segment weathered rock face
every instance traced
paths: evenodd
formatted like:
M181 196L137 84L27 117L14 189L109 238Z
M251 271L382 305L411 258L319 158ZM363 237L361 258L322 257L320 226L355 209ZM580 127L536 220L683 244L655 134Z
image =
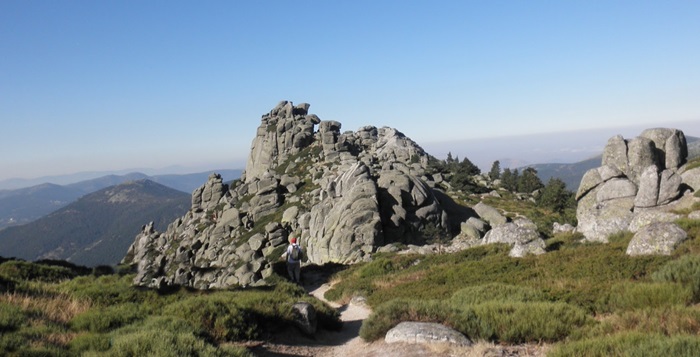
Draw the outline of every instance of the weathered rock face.
M191 210L161 233L147 227L136 238L124 262L136 266L138 272L135 281L137 285L156 287L179 285L202 289L265 284L263 279L272 274L272 266L283 252L292 233L299 238L309 262L320 264L329 262L350 263L365 261L382 246L395 242L420 242L426 229L435 227L442 231L460 224L452 222L434 194L434 184L424 181L428 155L414 142L395 129L366 126L355 132L340 132L341 124L335 121L323 121L315 115L308 113L309 105L283 101L263 116L252 143L249 158L243 178L228 185L216 174L212 174L204 185L193 192Z
M644 227L635 234L628 247L626 253L631 256L646 255L670 255L675 247L682 242L687 239L687 234L684 230L674 223L662 222L655 222Z
M536 226L533 222L527 219L521 218L514 221L498 225L486 233L483 239L482 244L504 243L513 246L508 256L515 257L523 257L529 254L533 254L537 255L545 253L545 242L540 236Z
M667 206L674 204L683 194L684 186L684 179L681 175L687 158L687 144L683 132L675 129L657 128L644 130L637 138L626 140L619 135L610 139L604 151L601 167L589 170L583 177L576 195L578 201L577 214L578 222L577 231L583 233L587 240L592 241L606 242L609 235L628 230L636 232L641 230L647 225L660 221L667 221L676 216L664 212Z

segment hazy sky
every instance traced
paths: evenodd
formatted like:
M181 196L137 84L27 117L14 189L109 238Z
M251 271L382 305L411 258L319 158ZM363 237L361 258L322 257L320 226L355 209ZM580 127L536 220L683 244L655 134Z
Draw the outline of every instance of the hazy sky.
M147 1L5 0L0 2L0 178L41 176L85 171L178 165L242 169L261 116L282 100L311 103L311 111L325 120L339 120L347 131L366 125L395 127L421 144L434 142L645 124L660 126L667 122L700 122L700 1L380 1Z

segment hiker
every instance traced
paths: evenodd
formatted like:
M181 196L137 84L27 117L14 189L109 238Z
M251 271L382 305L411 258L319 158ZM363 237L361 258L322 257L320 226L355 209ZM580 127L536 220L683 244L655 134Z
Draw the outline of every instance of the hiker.
M297 244L297 240L294 236L290 240L290 244L287 248L286 253L287 266L288 272L290 277L293 282L299 284L301 283L300 274L300 265L303 252L302 248Z

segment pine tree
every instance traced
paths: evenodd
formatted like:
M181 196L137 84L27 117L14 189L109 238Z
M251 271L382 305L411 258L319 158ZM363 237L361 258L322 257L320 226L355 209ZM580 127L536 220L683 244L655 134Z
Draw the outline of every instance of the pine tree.
M566 208L575 207L576 203L574 199L574 193L567 190L564 182L558 178L551 178L542 190L537 202L538 206L549 208L556 212L563 213Z
M544 186L541 181L537 175L536 169L529 167L524 169L521 176L517 181L517 191L524 193L530 193L543 187Z
M501 163L497 160L493 162L491 169L489 173L489 177L492 181L493 180L499 179L501 174L500 164Z

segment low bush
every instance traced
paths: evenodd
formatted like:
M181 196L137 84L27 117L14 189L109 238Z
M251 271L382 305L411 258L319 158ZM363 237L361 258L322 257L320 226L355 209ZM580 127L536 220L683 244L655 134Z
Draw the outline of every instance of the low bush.
M383 337L387 331L403 321L437 322L454 328L472 339L482 339L493 341L511 343L538 342L552 342L564 339L575 330L594 322L583 310L565 303L535 302L511 302L495 301L472 305L456 305L441 301L394 300L379 306L363 324L360 330L360 335L364 340L372 341Z
M363 322L359 333L362 338L367 341L373 341L384 337L387 331L403 321L432 322L444 323L449 326L461 312L452 308L446 304L435 300L425 301L398 299L385 303L378 306L367 319Z
M146 311L139 304L133 303L126 303L111 306L91 309L74 317L70 322L71 328L81 331L98 332L107 332L142 319L146 315Z
M693 294L691 289L675 283L660 282L652 283L628 282L620 282L612 286L610 292L606 296L601 299L598 311L603 312L621 311L646 308L658 308L676 305L685 305L690 304L693 300Z
M113 338L112 347L106 351L90 351L83 353L83 356L103 356L112 357L151 356L155 357L162 356L166 357L175 356L197 356L204 357L235 356L252 356L245 349L232 347L228 348L218 348L197 337L190 333L176 333L169 331L143 330L124 334L118 335Z
M85 352L90 351L98 352L107 351L111 345L111 338L108 334L92 333L84 333L77 336L70 341L68 345L70 351L77 355L80 355Z
M518 302L546 301L544 294L541 291L528 287L512 285L501 283L490 283L487 284L472 286L459 290L450 298L450 303L456 306L462 306L478 304L489 301Z
M668 336L656 334L624 333L600 338L588 339L557 345L548 352L548 357L567 357L571 356L604 357L670 356L679 357L695 357L700 349L700 337L690 335Z
M200 296L186 299L168 306L164 309L164 315L179 317L189 322L194 326L200 326L217 342L253 339L258 336L258 323L250 310L240 308L234 298L227 294L217 294L209 296Z
M11 331L18 329L22 324L25 319L25 316L23 312L19 307L0 301L0 332L4 332Z
M64 282L59 286L59 290L76 298L88 300L98 306L105 306L124 303L135 302L146 302L158 299L158 293L153 290L141 290L133 286L133 275L105 275L100 277L90 276L81 276Z
M694 255L685 255L678 259L669 262L652 274L652 280L659 282L669 282L678 283L686 287L691 290L693 297L693 302L700 302L700 256Z
M602 319L601 323L583 331L578 335L573 338L582 338L601 337L624 332L635 332L653 334L659 334L670 336L681 334L687 334L700 335L700 312L696 307L674 306L659 308L649 308L626 311L610 315Z
M565 339L575 330L581 328L585 325L594 323L584 310L568 304L559 302L555 303L547 302L489 302L472 306L473 310L479 320L480 331L477 337L493 341L512 343L539 342L553 342Z
M46 265L38 264L17 260L10 260L0 264L0 276L13 280L37 281L46 282L56 282L76 277L79 274L74 270L68 267L53 265Z

